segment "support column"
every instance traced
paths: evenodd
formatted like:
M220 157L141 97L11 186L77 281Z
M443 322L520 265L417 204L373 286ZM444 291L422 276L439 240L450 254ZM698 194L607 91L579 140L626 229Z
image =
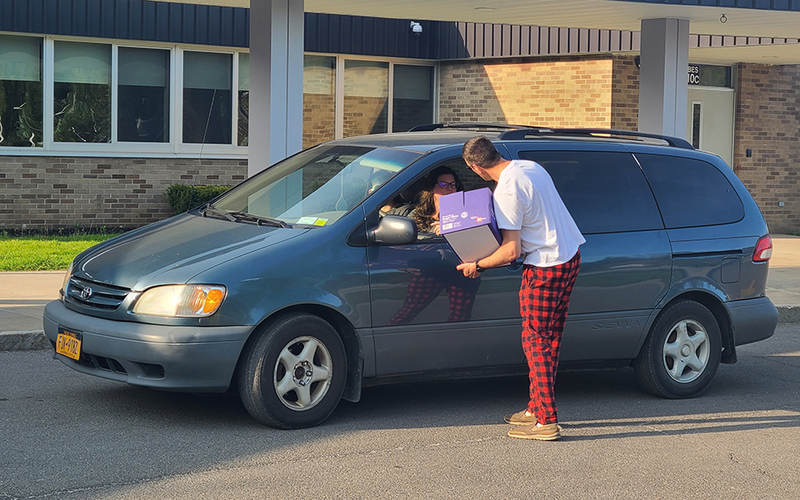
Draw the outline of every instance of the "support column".
M686 19L643 19L641 23L640 75L639 88L639 131L686 138L688 78L689 28L690 22Z
M273 164L302 149L304 22L304 0L259 0L250 2L250 75L248 176L252 176Z

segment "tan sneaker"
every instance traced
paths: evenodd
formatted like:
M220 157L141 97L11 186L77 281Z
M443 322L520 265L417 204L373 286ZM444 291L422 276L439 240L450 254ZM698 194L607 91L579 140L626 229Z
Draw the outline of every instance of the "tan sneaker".
M537 423L535 415L529 413L527 409L511 414L506 414L504 417L504 421L509 424L514 425L529 425Z
M508 436L513 438L549 441L557 440L561 438L560 429L556 423L539 426L535 424L522 427L517 427L512 429L508 432Z

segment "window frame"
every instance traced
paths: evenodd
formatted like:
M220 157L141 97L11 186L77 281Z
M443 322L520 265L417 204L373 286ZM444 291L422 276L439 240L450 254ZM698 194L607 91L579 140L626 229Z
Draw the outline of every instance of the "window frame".
M388 72L387 119L387 133L393 133L394 103L394 66L397 64L405 66L423 66L433 68L432 95L433 115L430 123L436 123L439 117L440 74L439 69L439 62L434 60L366 56L347 54L336 54L316 52L304 52L304 56L321 56L335 58L334 67L335 71L334 80L335 98L334 140L345 138L344 131L344 83L345 61L350 60L378 62L385 62L389 64Z
M42 146L37 148L9 147L0 148L0 156L13 155L30 156L116 157L159 158L164 157L220 159L247 159L249 146L239 146L239 55L251 53L247 48L112 39L96 37L76 37L57 35L43 35L0 31L1 35L34 38L42 40ZM111 87L110 91L111 123L111 141L107 143L82 143L56 142L54 138L55 42L73 42L111 45ZM123 48L169 50L169 142L141 142L119 141L119 47ZM199 144L183 143L183 76L185 51L230 54L232 58L231 88L231 144ZM335 114L334 139L344 138L343 128L344 114L344 60L356 60L388 63L387 130L393 132L394 106L394 65L431 67L433 72L432 123L438 121L440 83L439 62L434 60L382 57L330 53L304 52L304 55L318 55L335 58Z

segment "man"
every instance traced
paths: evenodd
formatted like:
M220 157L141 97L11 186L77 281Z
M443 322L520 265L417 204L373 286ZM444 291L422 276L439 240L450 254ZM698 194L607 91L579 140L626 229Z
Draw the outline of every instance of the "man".
M468 140L463 147L462 155L467 165L483 179L497 181L494 197L495 213L503 242L494 253L475 262L462 263L456 267L467 277L475 278L487 268L503 266L515 261L521 254L525 255L520 293L520 306L522 318L522 345L529 365L530 399L527 409L506 416L505 421L517 427L508 432L509 437L542 440L555 440L561 437L554 394L554 386L562 338L571 292L580 267L579 247L585 240L562 201L549 175L544 168L532 161L503 159L488 137L478 136Z

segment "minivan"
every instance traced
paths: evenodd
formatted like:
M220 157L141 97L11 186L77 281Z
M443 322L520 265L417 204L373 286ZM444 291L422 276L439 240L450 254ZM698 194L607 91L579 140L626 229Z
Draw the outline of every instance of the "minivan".
M455 267L460 262L441 235L419 233L412 219L380 212L389 201L414 204L426 173L443 164L457 172L466 190L494 187L470 171L460 157L464 141L479 133L491 138L505 159L531 159L545 167L587 241L581 248L582 264L572 297L562 346L561 369L632 367L645 390L667 398L693 397L709 386L720 363L736 363L736 347L772 336L779 314L764 292L772 246L766 224L755 202L728 165L716 155L698 151L682 139L613 130L531 128L507 125L435 124L412 131L335 140L307 149L270 167L208 203L171 218L120 235L77 255L66 274L59 300L47 304L43 323L57 359L79 372L162 390L210 393L236 388L248 412L262 423L282 429L320 425L342 400L359 401L362 386L413 379L504 375L528 372L520 342L520 263L485 271L478 280L466 279ZM421 279L430 293L419 296Z

